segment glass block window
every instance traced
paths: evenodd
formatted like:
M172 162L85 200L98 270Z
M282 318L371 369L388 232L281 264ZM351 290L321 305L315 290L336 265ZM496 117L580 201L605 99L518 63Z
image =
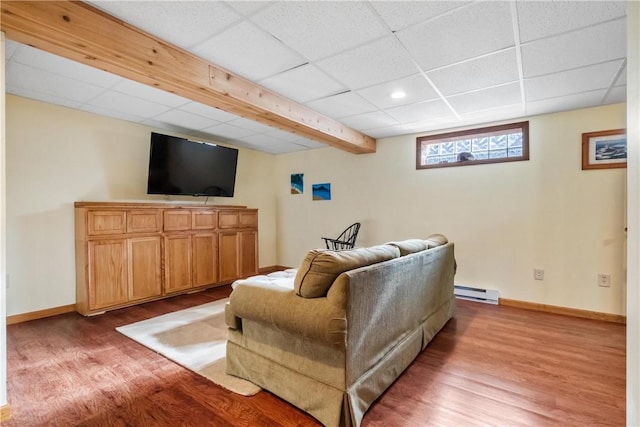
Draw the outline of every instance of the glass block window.
M423 169L516 161L529 160L528 129L528 122L520 122L505 125L501 125L435 135L424 136L416 138L416 169Z

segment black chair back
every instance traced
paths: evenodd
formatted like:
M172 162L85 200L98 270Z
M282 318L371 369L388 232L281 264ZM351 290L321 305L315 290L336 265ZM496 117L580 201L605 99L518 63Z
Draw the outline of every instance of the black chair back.
M357 237L361 224L358 222L356 222L343 231L336 239L323 237L322 238L325 242L327 249L336 250L350 249L354 248Z

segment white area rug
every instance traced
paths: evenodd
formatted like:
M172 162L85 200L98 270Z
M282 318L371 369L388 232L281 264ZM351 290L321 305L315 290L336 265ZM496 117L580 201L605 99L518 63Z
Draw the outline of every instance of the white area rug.
M262 389L248 381L228 375L225 371L227 332L224 313L224 307L229 298L156 317L116 328L118 332L155 351L173 361L199 374L217 384L233 392L246 396L254 395Z

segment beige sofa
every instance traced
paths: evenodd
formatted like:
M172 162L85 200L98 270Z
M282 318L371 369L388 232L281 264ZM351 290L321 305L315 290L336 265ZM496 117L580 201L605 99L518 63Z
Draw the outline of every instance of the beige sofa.
M308 253L291 282L291 287L270 285L267 281L247 279L237 283L227 304L226 319L229 329L227 348L227 373L255 383L308 413L327 426L359 426L366 410L401 374L454 314L455 310L453 279L455 272L454 245L441 235L433 235L425 240L414 239L377 246L341 251L313 250Z

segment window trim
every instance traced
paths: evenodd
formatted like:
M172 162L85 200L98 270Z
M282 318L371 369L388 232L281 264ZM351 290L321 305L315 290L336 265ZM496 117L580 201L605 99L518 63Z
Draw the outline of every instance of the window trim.
M500 163L529 160L529 121L523 121L514 123L478 128L464 130L418 137L416 139L416 169L427 169L476 165L483 164ZM470 135L498 133L509 129L522 129L522 146L523 151L522 156L468 161L459 161L448 163L440 163L428 165L421 164L422 146L424 142L432 141L433 144L441 142L444 140Z

